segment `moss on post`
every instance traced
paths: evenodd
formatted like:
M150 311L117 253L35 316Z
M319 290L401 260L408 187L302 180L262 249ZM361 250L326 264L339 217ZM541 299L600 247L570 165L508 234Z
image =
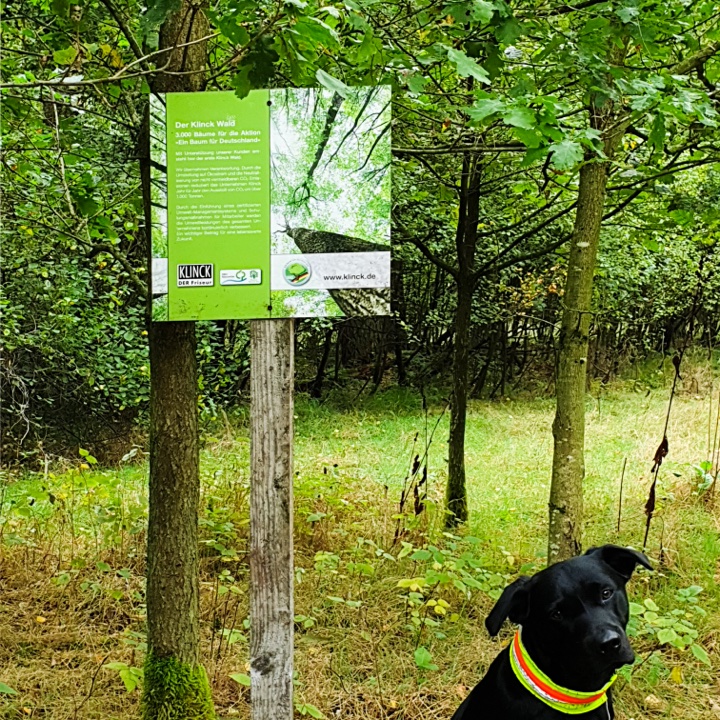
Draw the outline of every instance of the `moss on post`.
M151 653L145 659L142 704L142 720L215 720L215 714L207 675L202 665L187 665L172 657L164 658L155 658Z

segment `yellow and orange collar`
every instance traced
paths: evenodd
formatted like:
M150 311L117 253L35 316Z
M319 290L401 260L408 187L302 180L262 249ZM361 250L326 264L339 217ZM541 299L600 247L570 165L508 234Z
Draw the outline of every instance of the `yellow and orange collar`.
M617 678L615 674L604 687L594 692L580 692L567 689L556 684L544 673L537 666L529 656L521 640L521 631L517 630L510 648L510 659L512 668L516 677L526 690L550 707L564 714L575 715L586 713L600 707L607 702L607 691Z

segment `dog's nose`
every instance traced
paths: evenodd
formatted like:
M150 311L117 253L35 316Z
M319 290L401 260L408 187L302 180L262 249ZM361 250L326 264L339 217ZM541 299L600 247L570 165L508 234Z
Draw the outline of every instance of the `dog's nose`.
M602 654L609 654L616 653L620 650L622 643L622 636L616 631L608 630L603 636L600 642L600 650Z

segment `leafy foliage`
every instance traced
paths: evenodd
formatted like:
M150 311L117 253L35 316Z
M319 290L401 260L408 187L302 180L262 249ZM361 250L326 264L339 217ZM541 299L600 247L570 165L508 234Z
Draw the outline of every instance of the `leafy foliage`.
M609 2L578 9L554 0L537 13L521 3L396 0L386 3L257 2L224 0L209 13L215 32L207 59L213 86L244 94L254 87L321 84L328 95L316 106L286 110L314 114L313 130L296 153L307 162L333 93L342 97L343 118L327 150L331 165L354 168L370 149L361 124L343 141L352 118L360 118L364 100L352 86L385 83L393 86L393 175L389 156L377 157L361 171L381 177L382 192L362 198L368 209L353 236L387 239L388 228L372 225L387 210L389 183L394 183L393 238L402 267L403 297L397 308L404 356L413 362L411 378L422 384L445 368L453 339L457 288L450 268L461 268L455 236L463 221L462 164L471 146L482 167L472 322L470 381L476 392L501 393L508 378L524 373L532 356L541 365L550 361L566 263L564 241L570 232L579 166L603 156L602 139L587 108L591 97L616 107L623 136L612 167L596 297L597 372L606 374L610 356L643 354L679 341L690 328L704 342L717 336L717 174L710 168L717 146L718 26L711 4ZM156 55L143 55L142 40L155 47L157 25L173 6L164 0L151 3L144 18L131 0L83 8L25 0L22 13L4 17L3 160L4 280L0 302L3 313L3 404L7 413L4 455L17 458L40 452L37 443L45 434L45 451L69 447L101 425L108 436L127 433L147 408L146 258L137 149L149 80L160 65ZM234 402L248 370L245 330L229 322L201 329L201 406L210 417ZM338 193L323 160L308 189L311 195L292 210L307 227L326 223L316 199ZM337 335L339 364L352 365L369 345L348 329ZM320 356L326 326L309 324L303 349L308 357ZM302 180L284 166L276 168L283 207ZM389 109L369 103L366 122L385 122ZM371 349L387 353L390 341L372 342ZM625 54L619 61L607 53L613 46Z

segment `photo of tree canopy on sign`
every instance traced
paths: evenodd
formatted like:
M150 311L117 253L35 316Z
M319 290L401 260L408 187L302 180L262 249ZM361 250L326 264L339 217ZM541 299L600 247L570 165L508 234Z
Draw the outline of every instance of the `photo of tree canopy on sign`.
M277 283L273 283L272 316L348 316L389 314L390 295L389 270L391 191L390 87L363 87L359 88L271 90L272 253L275 277L282 277L289 287L279 291ZM332 255L333 275L322 274L328 255ZM333 287L349 277L358 278L356 286ZM286 255L303 255L303 268Z
M151 183L150 187L151 209L152 270L151 277L152 305L152 317L154 321L168 320L167 278L168 274L168 233L167 210L167 185L166 126L166 111L164 99L153 93L150 98L149 122L151 155L153 159L150 169Z

